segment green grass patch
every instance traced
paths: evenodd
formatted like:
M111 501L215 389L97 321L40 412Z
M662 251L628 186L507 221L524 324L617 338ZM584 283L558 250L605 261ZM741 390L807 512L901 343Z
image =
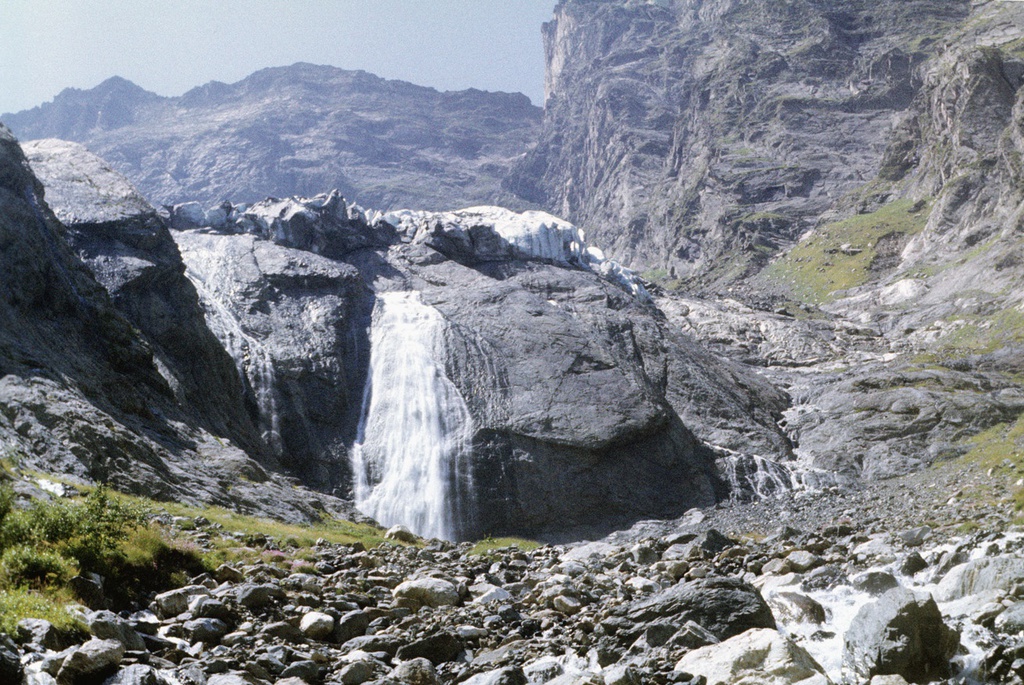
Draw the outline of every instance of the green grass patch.
M1014 422L998 424L968 439L969 451L958 460L960 464L974 464L983 469L991 470L992 474L1005 479L1007 487L1011 488L1009 501L1017 512L1024 511L1024 488L1014 485L1024 474L1024 414ZM971 493L977 497L983 493Z
M879 240L891 236L904 239L921 232L926 224L930 213L930 204L921 205L910 200L899 200L870 213L857 215L819 228L815 233L792 248L786 255L766 268L766 276L777 283L788 287L797 298L806 303L821 304L834 300L838 292L868 283L872 276L871 265L877 256Z
M937 359L961 358L965 356L991 353L1008 345L1017 344L1024 344L1024 313L1015 307L1011 307L991 315L968 318L969 323L945 336L939 343L933 353Z
M68 605L73 602L73 597L68 593L55 592L46 594L25 588L11 588L0 591L0 634L17 635L17 623L26 618L35 618L47 620L59 630L70 633L86 633L88 628L67 609Z
M542 544L538 542L526 539L513 537L502 537L498 538L488 537L477 542L468 552L472 555L487 556L491 555L497 551L511 547L515 547L522 551L527 552L540 548Z

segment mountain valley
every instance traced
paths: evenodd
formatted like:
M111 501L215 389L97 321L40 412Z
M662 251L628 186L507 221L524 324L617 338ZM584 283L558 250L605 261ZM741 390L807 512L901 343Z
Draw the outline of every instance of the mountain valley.
M117 668L79 674L69 665L97 644L49 645L28 627L0 646L0 676L13 657L30 685L308 685L373 682L570 683L956 683L1023 682L1024 358L1024 2L919 0L879 5L865 0L561 0L543 31L548 69L543 110L519 94L437 90L306 63L263 70L235 84L209 83L176 98L158 97L119 77L0 120L0 428L4 481L23 508L100 485L152 501L152 524L206 560L172 611L152 597L132 607L79 593L87 633L122 645ZM302 545L209 525L209 506L300 525L339 520L366 527L375 549L342 537ZM0 587L10 569L4 514L0 516ZM258 608L241 601L251 584L270 595ZM114 636L97 610L125 610ZM235 543L247 549L221 568L220 549ZM225 630L204 640L199 622L217 619ZM470 542L507 537L486 552Z

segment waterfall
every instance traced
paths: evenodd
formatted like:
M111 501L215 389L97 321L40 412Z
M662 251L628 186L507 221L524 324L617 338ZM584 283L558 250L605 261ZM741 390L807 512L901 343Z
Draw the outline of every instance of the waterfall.
M731 497L736 500L745 500L752 497L759 499L793 489L797 484L790 469L779 463L761 456L730 452L721 461L725 478L729 482Z
M356 444L352 453L357 508L386 526L402 524L424 537L455 539L458 535L458 523L464 512L459 492L468 490L470 475L467 465L472 434L472 422L466 403L445 372L441 352L444 321L437 310L422 303L417 292L391 292L379 294L371 326L371 357Z

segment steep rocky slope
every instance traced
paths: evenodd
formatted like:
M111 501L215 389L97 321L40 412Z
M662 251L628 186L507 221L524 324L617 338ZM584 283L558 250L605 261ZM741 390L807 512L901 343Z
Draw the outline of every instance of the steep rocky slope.
M482 203L523 204L500 189L500 181L512 162L535 140L541 113L524 95L476 91L445 92L332 67L300 64L263 70L235 84L212 82L174 98L163 98L115 77L86 92L69 88L48 104L2 118L21 140L57 138L81 142L127 176L152 203L253 201L270 196L309 195L334 187L370 206L439 209Z
M632 277L580 247L578 230L547 215L520 215L493 207L439 214L416 212L366 217L335 194L252 206L219 229L208 227L174 233L211 324L257 391L263 424L276 426L281 458L318 487L364 496L386 521L393 494L362 495L352 484L364 475L369 491L386 481L390 461L414 445L410 458L422 463L438 450L447 455L439 468L454 470L436 485L451 492L428 503L429 492L411 492L400 505L427 524L452 517L447 535L463 537L506 531L564 537L622 524L639 515L660 516L729 495L725 464L762 455L785 459L790 445L775 424L786 404L785 396L742 368L714 358L681 334L670 334L660 313L629 288ZM383 360L389 345L412 362ZM354 453L364 455L366 474L350 463ZM419 403L439 423L420 423ZM441 380L413 385L418 371Z
M0 308L0 428L5 458L40 471L57 472L72 480L108 483L126 491L185 501L206 501L293 518L310 518L318 508L347 513L346 503L293 487L293 482L265 471L271 463L257 461L236 445L217 436L235 417L227 407L213 408L196 396L194 371L183 356L186 352L216 362L209 369L208 389L222 389L217 366L227 356L216 349L197 351L203 337L191 340L191 348L175 350L159 325L158 313L168 314L169 297L178 295L174 324L188 330L199 324L195 294L189 290L167 249L167 233L148 222L153 212L122 179L108 190L116 202L97 207L94 193L72 183L55 192L55 198L77 196L76 214L87 223L78 224L76 242L89 256L89 266L70 249L71 236L46 205L43 188L30 169L21 148L7 129L0 127L0 160L3 296ZM110 172L91 157L74 157L59 168L91 172L100 180ZM134 292L154 272L172 283L163 293L148 291ZM103 255L89 249L103 235L107 238ZM178 401L176 389L192 400L189 406ZM142 249L148 262L136 257Z
M562 1L546 29L548 98L541 141L509 177L508 187L584 225L613 255L641 268L664 287L657 302L674 324L736 361L765 367L765 375L795 398L784 423L811 480L890 476L976 449L975 436L1002 444L1021 414L1021 386L1020 241L1024 6L1006 2L799 3L631 3Z

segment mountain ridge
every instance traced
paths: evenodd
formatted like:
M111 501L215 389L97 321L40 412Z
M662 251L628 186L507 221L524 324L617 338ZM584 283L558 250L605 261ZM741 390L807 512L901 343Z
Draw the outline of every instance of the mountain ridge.
M517 209L531 206L500 189L500 181L509 166L535 136L541 112L522 94L490 93L474 89L447 92L371 74L300 62L291 66L262 69L231 85L213 81L176 97L158 96L116 76L89 90L66 89L51 103L3 117L20 138L61 138L83 143L129 177L154 204L170 204L196 200L212 205L222 201L255 202L268 196L311 195L333 187L377 208L414 207L439 210L476 204L507 204Z

